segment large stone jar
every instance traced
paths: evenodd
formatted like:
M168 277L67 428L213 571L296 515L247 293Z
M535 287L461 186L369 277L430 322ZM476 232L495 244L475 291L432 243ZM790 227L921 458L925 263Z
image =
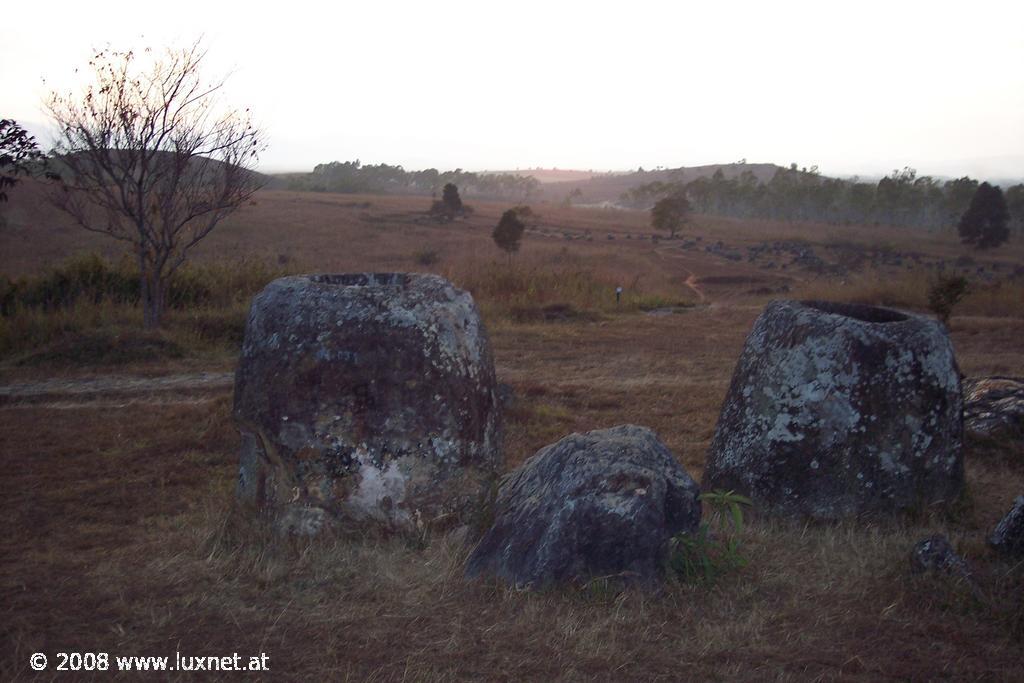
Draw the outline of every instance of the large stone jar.
M704 482L706 488L732 489L751 497L759 509L779 514L828 519L922 507L955 500L964 485L962 455L963 409L959 373L950 340L942 324L930 318L877 307L816 301L777 301L770 304L755 323L738 362L709 453Z
M342 274L285 277L272 282L253 300L236 377L234 415L243 439L237 492L240 499L270 514L283 529L312 535L325 526L347 529L373 526L400 529L465 517L500 469L499 418L494 367L488 340L472 297L439 276L421 274Z

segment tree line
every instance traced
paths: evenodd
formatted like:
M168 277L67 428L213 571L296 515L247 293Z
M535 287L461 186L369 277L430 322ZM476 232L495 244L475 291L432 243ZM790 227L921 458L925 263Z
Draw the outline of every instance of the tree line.
M683 194L697 213L746 218L758 218L789 221L815 221L837 224L877 225L929 229L938 229L956 226L979 188L979 181L968 177L942 181L929 176L919 176L913 168L896 170L875 183L826 177L819 173L817 167L799 168L794 163L788 168L780 168L768 182L762 182L749 170L728 180L720 169L710 177L702 177L686 183L671 180L648 183L633 188L620 197L620 202L634 208L651 209L660 198ZM1005 193L1012 229L1024 234L1024 183L1008 187Z
M506 173L480 173L468 172L458 169L442 172L432 168L415 171L407 171L400 165L379 164L375 165L363 165L359 160L343 162L333 162L317 165L312 173L290 176L287 182L288 189L302 191L377 194L414 194L435 195L447 184L457 185L465 195L482 198L528 200L537 195L540 189L540 183L535 177Z

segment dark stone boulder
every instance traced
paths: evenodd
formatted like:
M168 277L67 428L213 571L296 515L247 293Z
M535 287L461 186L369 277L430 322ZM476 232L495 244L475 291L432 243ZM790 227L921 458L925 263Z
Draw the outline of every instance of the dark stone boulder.
M968 379L963 381L965 430L971 436L988 439L1024 441L1024 379L1008 377L983 377Z
M937 573L970 579L971 573L966 562L955 550L947 538L942 535L934 535L919 542L914 546L910 557L911 573L916 574Z
M236 377L234 415L242 436L241 463L237 491L240 499L271 514L284 529L312 535L326 524L342 530L367 524L402 529L444 518L458 522L490 487L500 468L498 390L490 347L472 297L438 276L413 274L348 274L286 277L272 282L253 300Z
M943 325L930 318L882 308L824 302L774 301L761 314L746 341L723 406L709 454L704 481L707 488L732 489L751 498L757 509L775 514L828 520L866 514L883 513L954 501L963 487L961 388L952 346Z
M1024 557L1024 494L1016 498L1010 510L997 525L988 539L989 546L998 552L1013 557Z
M540 451L502 481L495 505L495 521L467 560L466 576L490 574L517 586L539 588L556 583L587 580L592 577L616 575L632 582L648 583L661 577L668 540L679 531L695 532L701 518L699 488L652 430L634 424L570 435Z

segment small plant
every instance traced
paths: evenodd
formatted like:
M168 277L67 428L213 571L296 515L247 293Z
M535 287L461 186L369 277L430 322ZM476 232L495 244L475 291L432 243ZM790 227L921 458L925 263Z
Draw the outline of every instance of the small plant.
M748 561L740 553L740 539L743 529L743 506L753 505L749 498L731 491L716 490L699 495L699 500L708 503L711 510L711 517L717 528L715 533L708 522L702 522L695 533L679 533L670 540L668 567L680 580L689 583L711 583L724 574L745 567Z
M440 261L440 257L437 251L427 249L418 251L414 254L414 258L417 264L423 266L427 267L435 265Z
M419 509L416 509L413 514L414 528L409 531L406 536L406 542L409 548L416 551L424 551L430 544L430 526L425 521Z
M948 323L952 310L967 294L969 289L969 282L965 277L957 275L941 275L930 287L928 293L928 301L929 309L938 316L943 323Z

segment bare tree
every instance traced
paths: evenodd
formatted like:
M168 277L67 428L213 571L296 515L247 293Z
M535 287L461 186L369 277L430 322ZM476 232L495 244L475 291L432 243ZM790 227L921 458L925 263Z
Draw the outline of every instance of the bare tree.
M138 262L145 328L158 328L166 307L169 282L174 272L185 262L188 252L260 187L260 176L251 169L265 145L264 134L253 125L248 109L240 111L222 105L219 95L225 80L207 81L200 75L206 51L197 43L156 57L147 49L141 58L132 51L101 50L89 63L95 80L78 96L53 92L45 105L59 130L53 151L64 181L52 194L53 202L85 229L129 243Z

